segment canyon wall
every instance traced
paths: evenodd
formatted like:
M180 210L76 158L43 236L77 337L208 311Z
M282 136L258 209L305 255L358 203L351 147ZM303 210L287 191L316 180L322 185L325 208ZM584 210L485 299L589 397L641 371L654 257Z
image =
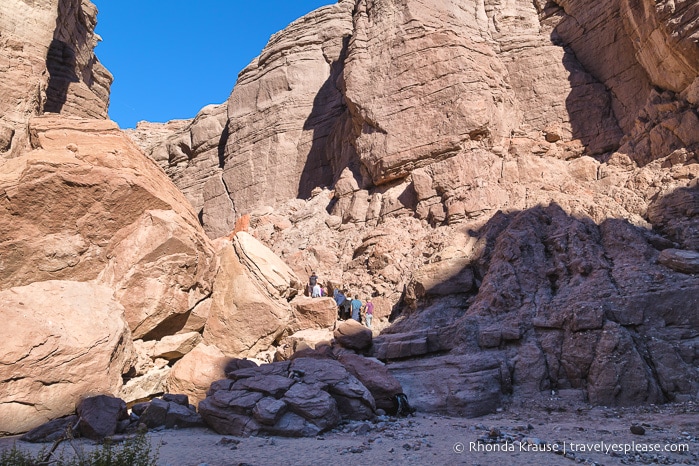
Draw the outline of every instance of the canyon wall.
M0 84L0 155L4 158L16 155L28 146L26 124L27 118L47 112L90 118L107 118L110 88L113 78L94 55L94 48L100 38L94 32L98 9L88 0L43 0L37 1L7 0L0 7L0 73L2 77Z
M0 291L13 347L0 374L0 405L23 420L0 423L0 433L15 433L72 410L78 395L70 386L122 395L129 403L166 390L186 393L198 402L232 357L284 358L307 342L298 330L319 330L316 343L329 338L328 302L312 305L297 297L309 272L317 271L323 284L375 302L375 339L368 353L385 361L419 410L468 415L484 414L507 402L553 395L608 405L693 400L699 390L699 326L695 312L699 287L698 189L699 95L696 7L689 2L496 1L344 0L310 13L277 34L242 73L227 103L205 107L192 121L141 125L128 136L105 118L111 77L93 56L95 9L88 1L8 1L0 6L0 125ZM52 371L35 369L32 358L44 359L45 351L86 363L61 384ZM109 374L101 382L85 379L85 371ZM448 381L440 390L427 390L436 378ZM71 308L91 319L69 320ZM33 387L42 387L38 397L26 397ZM26 327L37 333L19 338Z
M431 409L466 409L474 389L493 394L491 410L502 396L530 396L555 390L599 404L628 404L694 398L699 382L696 371L697 326L691 317L698 285L691 271L697 258L695 209L697 168L699 63L697 7L690 2L557 1L347 0L315 11L273 36L264 51L242 72L227 104L226 125L219 135L218 172L207 177L195 150L185 150L187 161L170 149L158 158L174 179L197 179L200 187L190 195L210 236L224 236L239 216L250 215L250 232L278 253L300 277L316 270L325 282L365 297L373 296L382 317L373 353L385 360L433 357L450 352L443 369L463 381L464 399L423 400L419 382L439 375L410 360L392 364L409 394Z

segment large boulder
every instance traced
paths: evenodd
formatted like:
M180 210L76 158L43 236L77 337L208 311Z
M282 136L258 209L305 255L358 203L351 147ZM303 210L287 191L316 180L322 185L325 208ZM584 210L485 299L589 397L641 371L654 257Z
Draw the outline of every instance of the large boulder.
M246 436L264 433L292 437L313 436L336 426L342 418L365 420L373 417L375 409L374 399L369 391L337 361L299 358L291 362L278 362L257 367L242 368L228 373L228 379L216 381L211 386L206 399L199 404L199 410L207 424L221 434Z
M193 404L197 405L204 398L212 382L225 377L225 368L229 358L225 356L221 350L214 346L208 345L202 342L180 360L176 362L168 376L167 387L169 392L187 395Z
M124 319L124 309L113 297L113 290L93 283L82 283L67 281L46 281L0 291L4 322L0 329L4 350L0 358L0 396L4 415L0 417L0 433L11 434L24 432L45 422L74 412L81 398L90 394L118 394L122 384L122 376L130 366L131 348L131 335Z
M289 325L290 331L294 332L312 329L322 329L332 327L338 319L338 308L334 300L328 297L316 298L312 298L300 295L291 301L293 320Z
M101 440L116 433L119 421L125 420L129 417L125 401L119 398L105 395L100 395L86 398L81 401L77 408L77 414L81 418L78 426L82 435L93 440Z
M336 342L340 345L346 348L359 351L366 350L372 346L372 331L360 323L352 319L348 319L348 320L341 322L334 331L334 337Z
M476 417L495 412L503 401L503 376L509 376L501 373L501 361L484 355L444 356L413 361L407 361L389 364L388 369L399 382L412 407L418 410L455 416Z
M84 281L95 280L116 290L116 296L125 308L127 320L135 338L145 337L156 338L181 330L195 307L201 304L210 293L216 266L214 250L187 202L157 166L143 155L113 122L54 116L32 118L29 127L34 150L0 165L0 188L5 194L0 205L0 245L5 252L0 270L0 289L53 279Z
M287 301L297 293L298 279L287 265L264 245L245 232L240 232L235 235L232 243L224 246L220 251L220 268L215 282L210 313L203 334L206 343L217 347L229 357L253 357L260 351L265 350L281 335L291 318L291 308Z
M350 353L339 355L338 361L370 391L376 403L376 407L388 411L394 409L394 396L403 392L400 382L393 376L386 366L374 360Z

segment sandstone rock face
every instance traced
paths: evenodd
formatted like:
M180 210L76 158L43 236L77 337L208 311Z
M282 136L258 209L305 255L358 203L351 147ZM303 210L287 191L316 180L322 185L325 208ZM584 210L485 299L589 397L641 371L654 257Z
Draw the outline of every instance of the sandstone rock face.
M162 167L191 203L195 211L203 218L207 233L213 238L228 235L233 228L235 220L233 206L222 180L221 175L224 148L228 134L226 128L227 118L226 105L213 105L205 107L192 121L173 121L154 129L147 122L139 123L135 131L128 133L142 149ZM161 133L160 138L153 138L154 133Z
M697 385L694 256L699 247L696 180L699 176L699 49L696 44L698 9L690 2L615 0L603 3L586 0L457 2L452 0L357 0L319 9L273 37L264 52L243 72L229 100L219 170L202 183L204 225L219 236L241 215L249 232L286 261L299 278L316 270L322 279L378 304L373 353L383 359L434 358L436 372L414 360L391 365L420 409L474 414L495 410L502 397L529 397L555 390L574 390L594 404L622 405L696 398ZM427 383L440 373L464 383L420 399ZM268 402L259 419L278 422L279 404ZM274 333L283 326L277 315L260 347L275 341ZM197 167L197 160L170 150L167 157ZM192 147L179 132L177 147ZM475 403L474 393L487 393L483 403ZM183 171L170 175L183 180L190 176ZM304 425L291 415L287 425Z
M291 308L287 300L295 295L298 281L291 269L262 244L245 232L238 232L234 238L232 244L224 246L220 252L220 267L214 286L211 311L203 334L206 343L217 347L230 357L254 357L259 351L267 349L272 343L280 337L291 319Z
M132 348L130 331L124 320L124 309L113 297L113 291L100 285L67 281L43 281L24 286L10 288L0 292L4 323L1 330L4 351L0 359L0 396L3 414L0 420L0 433L9 434L24 432L49 420L72 413L83 396L91 394L118 394L122 384L122 376L129 368Z
M192 403L196 405L204 399L211 383L225 377L224 369L228 359L217 347L201 343L176 363L168 377L167 382L168 392L173 393L184 394L188 396Z
M228 101L228 119L223 178L238 214L248 213L261 202L276 202L296 197L308 197L315 185L332 183L332 174L325 144L337 120L345 112L337 82L342 72L345 42L352 32L352 1L343 1L319 9L290 24L285 30L272 36L264 51L239 76L238 81Z
M27 145L26 123L29 117L47 112L90 118L106 118L112 77L92 53L100 37L94 33L97 10L91 2L80 0L43 0L32 2L17 0L7 0L0 5L0 28L2 35L0 46L0 132L11 137L0 146L0 156L18 155Z
M216 265L213 249L184 198L151 161L143 156L112 122L52 116L33 118L29 126L34 151L9 160L0 167L0 188L5 193L0 210L1 245L4 251L0 276L0 288L25 285L32 282L57 279L82 281L95 280L116 290L116 296L126 310L126 317L135 338L147 337L154 338L180 330L192 310L210 295Z

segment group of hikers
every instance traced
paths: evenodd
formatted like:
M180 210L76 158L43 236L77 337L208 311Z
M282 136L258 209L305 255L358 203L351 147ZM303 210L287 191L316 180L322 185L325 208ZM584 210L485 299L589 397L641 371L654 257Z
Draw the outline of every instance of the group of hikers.
M338 307L338 319L341 320L353 319L360 323L363 322L366 327L371 328L374 309L374 305L371 301L371 298L367 298L365 304L360 300L358 295L351 296L345 291L336 288L333 293L333 297ZM312 272L309 278L309 293L312 298L327 296L327 290L320 285L316 272Z

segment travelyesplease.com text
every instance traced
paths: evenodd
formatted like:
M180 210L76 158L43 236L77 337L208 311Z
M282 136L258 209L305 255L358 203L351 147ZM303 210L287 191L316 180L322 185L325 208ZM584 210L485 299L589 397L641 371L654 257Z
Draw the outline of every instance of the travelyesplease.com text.
M645 443L633 443L584 442L540 443L531 442L524 442L485 443L479 442L469 442L467 446L460 442L454 445L455 453L474 452L550 452L564 454L568 452L579 453L603 453L608 455L612 453L621 453L625 454L634 453L672 452L677 453L689 451L689 445L680 443L675 444Z

